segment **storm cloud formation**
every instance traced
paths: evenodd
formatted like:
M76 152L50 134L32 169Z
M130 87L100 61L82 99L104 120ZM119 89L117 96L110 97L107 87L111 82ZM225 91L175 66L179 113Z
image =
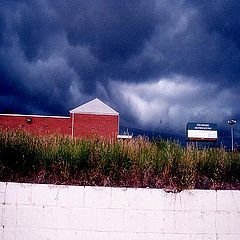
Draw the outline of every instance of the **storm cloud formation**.
M161 122L161 127L177 131L184 131L186 122L191 121L217 122L222 127L229 118L239 118L240 86L239 82L240 76L240 1L223 1L170 1L166 0L154 1L121 1L51 0L25 1L3 0L0 4L0 112L8 111L26 113L38 113L66 115L69 110L97 96L120 112L121 120L133 126L149 129L156 128Z

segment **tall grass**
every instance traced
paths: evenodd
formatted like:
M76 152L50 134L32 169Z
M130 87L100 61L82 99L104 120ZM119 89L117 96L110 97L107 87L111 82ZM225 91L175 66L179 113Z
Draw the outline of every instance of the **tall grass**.
M142 138L138 138L127 142L114 142L102 141L97 139L89 140L74 139L57 135L40 137L23 132L15 131L0 131L0 181L20 181L42 183L77 184L82 185L116 186L139 187L168 188L178 190L189 188L222 189L227 189L232 188L240 189L240 152L227 152L223 149L210 148L202 150L198 150L192 147L184 148L175 142L163 140L159 140L152 142Z

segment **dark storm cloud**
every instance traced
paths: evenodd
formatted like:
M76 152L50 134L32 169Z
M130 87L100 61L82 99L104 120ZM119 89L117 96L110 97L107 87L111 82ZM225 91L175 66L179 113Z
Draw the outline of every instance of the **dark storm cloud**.
M58 26L54 12L50 9L49 9L47 4L42 1L27 1L22 8L20 15L19 23L16 24L16 32L18 36L20 45L28 61L33 61L40 58L48 58L52 51L51 47L51 41L55 40L54 36L58 29Z
M240 53L239 49L240 29L239 31L240 21L239 13L240 5L239 1L197 1L191 6L196 8L197 15L193 23L192 27L197 29L198 34L195 34L195 40L191 45L190 49L199 49L199 52L192 52L197 56L189 58L200 64L197 70L198 74L210 79L213 78L216 82L215 76L221 81L229 84L229 79L233 82L240 77L239 62ZM189 1L191 4L195 1Z
M157 15L154 8L155 6L154 2L138 1L114 1L110 0L106 1L74 1L70 2L66 0L59 3L59 1L52 1L52 5L58 16L59 23L65 30L68 42L72 46L80 45L89 47L91 53L101 61L124 61L130 58L131 56L140 52L144 46L146 40L152 36L157 20Z
M240 5L239 1L169 1L165 0L157 1L96 1L63 0L17 1L8 1L0 2L0 112L9 109L15 111L29 113L67 114L68 110L94 97L99 97L120 111L122 117L130 122L150 127L157 123L160 115L165 119L166 126L171 125L172 119L177 119L172 127L183 127L186 121L195 120L203 120L224 122L227 118L239 116L239 106L238 108L240 86L239 82L240 74L240 19L239 15Z

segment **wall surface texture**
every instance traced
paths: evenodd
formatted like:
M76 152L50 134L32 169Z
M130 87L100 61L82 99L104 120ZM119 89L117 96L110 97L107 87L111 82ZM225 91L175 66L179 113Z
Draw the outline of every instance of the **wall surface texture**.
M83 138L90 138L97 137L107 139L116 139L119 129L119 115L111 115L89 114L71 114L70 117L45 116L29 115L16 115L0 114L0 130L3 129L21 130L29 132L34 134L41 135L59 134L71 136Z
M179 239L210 239L227 240L240 239L240 191L189 190L178 193L167 193L162 190L154 189L135 189L73 186L47 185L8 183L0 182L0 239L7 240L38 240L42 239L55 240L72 240L76 239L91 240L153 240L166 239L170 240Z
M119 115L112 115L90 114L72 114L71 112L71 122L73 123L74 129L74 136L80 136L83 138L99 137L103 138L112 139L116 139L117 135L119 131Z
M71 126L70 117L43 116L25 115L6 115L0 114L0 129L4 129L21 130L25 131L39 135L54 134L71 135ZM30 122L27 121L30 120Z

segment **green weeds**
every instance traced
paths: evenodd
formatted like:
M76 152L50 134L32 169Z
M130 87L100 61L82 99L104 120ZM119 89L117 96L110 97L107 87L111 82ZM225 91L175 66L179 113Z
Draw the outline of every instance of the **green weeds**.
M192 147L186 148L181 147L178 143L164 140L159 140L152 142L142 138L137 138L130 141L122 142L115 142L101 141L97 139L90 140L72 139L68 137L58 136L47 136L41 137L22 132L14 131L0 131L0 181L20 181L42 183L75 184L82 185L116 186L164 188L179 190L189 188L224 189L240 189L240 152L227 152L223 149L210 148L202 150L198 150Z

